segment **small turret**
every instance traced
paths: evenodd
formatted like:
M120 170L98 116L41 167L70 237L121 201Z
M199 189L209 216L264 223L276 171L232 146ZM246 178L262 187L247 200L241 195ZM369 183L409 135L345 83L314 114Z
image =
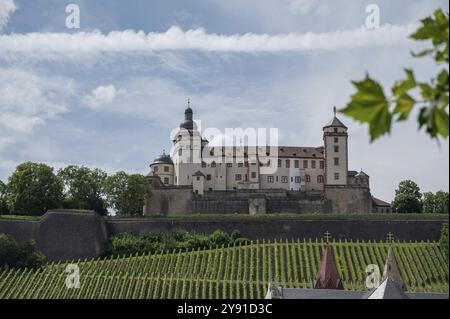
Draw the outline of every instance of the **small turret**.
M170 156L170 155L165 154L165 151L163 151L163 154L159 156L154 160L152 164L150 164L151 172L155 175L159 176L162 182L165 186L170 186L174 184L174 164Z

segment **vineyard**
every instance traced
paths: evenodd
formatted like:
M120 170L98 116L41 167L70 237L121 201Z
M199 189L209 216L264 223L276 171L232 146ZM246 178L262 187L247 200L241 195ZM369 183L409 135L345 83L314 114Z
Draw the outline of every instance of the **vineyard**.
M0 272L0 299L11 298L105 298L110 299L121 298L180 298L184 299L213 298L231 299L236 298L264 298L268 284L274 281L284 287L311 288L315 274L319 265L324 247L324 242L302 241L280 242L257 242L250 245L234 247L223 247L209 250L185 252L167 252L149 255L79 261L71 262L78 265L80 270L80 289L69 289L65 286L68 273L64 272L68 263L53 263L38 271L26 270L12 270ZM447 263L437 243L397 243L393 244L400 269L410 291L448 292L449 271ZM384 243L339 241L332 244L346 289L357 290L365 290L365 267L369 264L378 264L382 272L389 245Z

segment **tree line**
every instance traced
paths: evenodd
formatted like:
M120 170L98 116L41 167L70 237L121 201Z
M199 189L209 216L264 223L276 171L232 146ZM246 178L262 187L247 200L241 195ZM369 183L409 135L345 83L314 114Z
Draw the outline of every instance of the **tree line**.
M145 199L151 195L151 187L145 176L138 174L128 174L122 171L109 176L106 172L97 168L93 169L83 166L70 165L55 172L54 168L42 163L26 162L19 165L9 178L7 183L0 181L0 213L23 215L32 215L39 216L44 214L51 209L64 209L93 210L102 215L107 215L109 210L113 210L119 216L142 215Z
M408 180L401 181L396 191L396 195L392 204L393 211L397 213L430 213L449 214L449 192L439 191L435 193L431 192L426 192L422 193L418 185L414 181Z

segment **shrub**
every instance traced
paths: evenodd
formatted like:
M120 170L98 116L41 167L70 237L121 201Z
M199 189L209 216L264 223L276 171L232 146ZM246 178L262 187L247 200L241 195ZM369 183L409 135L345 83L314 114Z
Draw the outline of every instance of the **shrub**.
M179 251L202 250L218 246L225 246L237 244L243 245L250 242L248 239L244 238L236 231L231 235L220 230L216 230L210 235L199 234L194 232L178 231L174 231L161 234L135 235L127 233L118 234L110 239L104 247L102 256L118 256L154 253L162 251L171 251L175 250Z
M0 268L20 268L37 269L43 266L45 262L45 257L37 248L36 242L31 240L27 241L22 244L18 244L11 236L4 234L0 234Z

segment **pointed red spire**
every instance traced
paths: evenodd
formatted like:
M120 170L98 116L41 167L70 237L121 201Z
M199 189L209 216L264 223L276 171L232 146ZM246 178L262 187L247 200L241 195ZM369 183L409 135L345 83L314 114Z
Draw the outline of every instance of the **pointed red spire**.
M338 268L332 247L329 245L327 245L314 283L314 289L328 289L343 290L344 288L343 282L340 274Z

